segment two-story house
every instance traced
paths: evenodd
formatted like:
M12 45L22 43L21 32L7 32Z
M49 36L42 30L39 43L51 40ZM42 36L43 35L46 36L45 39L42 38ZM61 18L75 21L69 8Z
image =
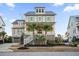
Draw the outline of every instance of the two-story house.
M0 15L0 32L4 32L3 31L5 32L5 24L2 17ZM1 35L0 37L0 43L4 43L2 42L4 41Z
M13 42L20 42L20 38L22 34L23 32L24 34L24 27L25 29L24 25L25 21L23 20L17 20L12 23L13 24L12 31Z
M1 16L0 17L0 32L5 31L5 24Z

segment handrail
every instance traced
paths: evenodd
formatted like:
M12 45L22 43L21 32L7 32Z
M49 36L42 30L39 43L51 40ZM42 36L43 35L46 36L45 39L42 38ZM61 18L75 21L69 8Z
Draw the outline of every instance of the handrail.
M24 45L29 43L33 40L33 36L31 35L32 36L28 36L24 38Z

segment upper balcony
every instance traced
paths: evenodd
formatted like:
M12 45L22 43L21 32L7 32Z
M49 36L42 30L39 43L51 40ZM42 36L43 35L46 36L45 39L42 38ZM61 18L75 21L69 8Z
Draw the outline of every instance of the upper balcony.
M13 28L24 28L24 25L13 25L12 29Z
M55 16L28 16L25 18L25 22L55 22Z

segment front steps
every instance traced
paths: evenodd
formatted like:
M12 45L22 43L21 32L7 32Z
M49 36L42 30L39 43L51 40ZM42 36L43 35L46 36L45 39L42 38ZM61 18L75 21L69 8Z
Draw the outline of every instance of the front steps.
M33 35L28 36L28 38L25 34L24 41L24 45L26 45L30 43L32 40L33 42Z

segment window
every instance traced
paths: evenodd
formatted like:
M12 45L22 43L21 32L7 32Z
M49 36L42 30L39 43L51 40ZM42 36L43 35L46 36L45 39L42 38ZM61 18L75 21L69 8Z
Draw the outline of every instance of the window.
M50 17L47 17L47 20L50 20Z
M0 27L0 31L2 31L2 27Z
M71 23L71 26L73 26L73 23Z
M13 34L16 34L16 29L13 29Z
M36 9L37 14L38 13L38 9Z
M76 17L76 20L79 21L79 17Z
M41 9L39 9L39 13L41 13Z
M38 21L42 21L42 18L40 16Z
M77 30L79 31L79 26L77 26Z
M42 10L42 14L44 12L43 8Z
M45 21L51 21L49 16L48 18L47 16L47 20Z
M77 17L75 18L79 20L79 17Z
M18 34L19 33L19 29L17 29Z
M30 17L30 21L33 21L33 17Z
M22 22L20 22L19 25L22 26Z
M19 21L18 21L18 22L19 27L21 22Z
M13 34L15 34L15 29L13 29Z
M76 33L76 29L74 29L73 31L74 35Z

